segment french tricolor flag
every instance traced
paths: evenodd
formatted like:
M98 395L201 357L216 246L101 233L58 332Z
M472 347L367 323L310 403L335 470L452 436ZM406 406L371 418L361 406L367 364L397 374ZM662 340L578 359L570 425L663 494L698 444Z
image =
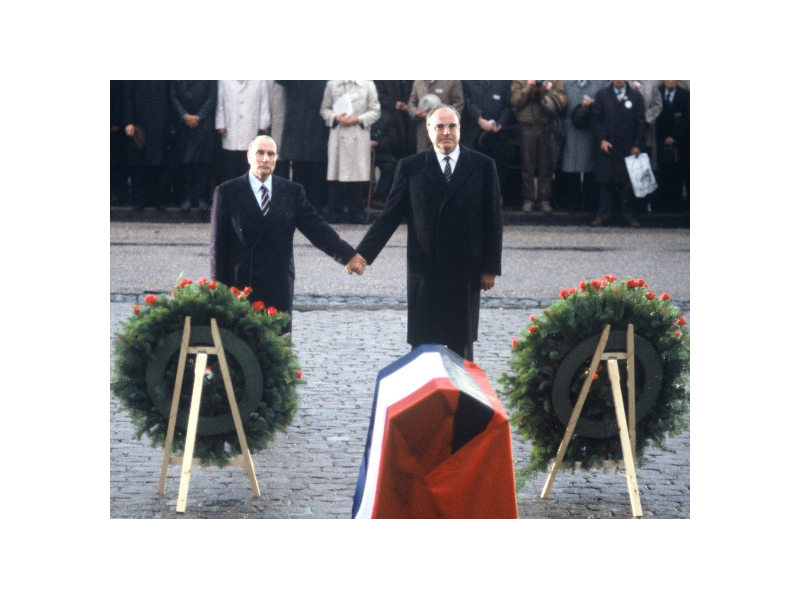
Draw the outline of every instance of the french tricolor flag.
M465 360L442 345L423 345L381 370L378 374L365 450L356 487L352 514L355 518L518 518L509 419L484 373L477 364Z

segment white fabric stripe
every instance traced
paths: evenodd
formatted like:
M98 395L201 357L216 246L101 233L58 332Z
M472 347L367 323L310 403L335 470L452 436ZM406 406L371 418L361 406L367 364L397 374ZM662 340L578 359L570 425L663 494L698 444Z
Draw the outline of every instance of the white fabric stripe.
M443 363L441 353L431 352L422 354L409 363L385 377L378 382L378 390L371 446L362 500L355 519L370 519L372 516L377 488L377 483L380 466L387 411L390 406L406 398L431 380L439 378L449 378Z

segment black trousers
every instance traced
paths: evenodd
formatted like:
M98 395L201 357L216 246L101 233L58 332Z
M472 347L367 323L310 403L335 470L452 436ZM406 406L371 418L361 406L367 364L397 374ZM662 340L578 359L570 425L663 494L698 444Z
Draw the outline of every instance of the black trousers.
M210 175L209 171L210 165L206 164L186 164L181 166L182 172L183 188L184 200L190 202L192 206L197 207L202 203L209 203L210 181Z
M160 208L164 206L166 186L166 173L164 167L157 165L138 165L131 167L131 190L132 202L135 207L140 208L147 206L152 206Z

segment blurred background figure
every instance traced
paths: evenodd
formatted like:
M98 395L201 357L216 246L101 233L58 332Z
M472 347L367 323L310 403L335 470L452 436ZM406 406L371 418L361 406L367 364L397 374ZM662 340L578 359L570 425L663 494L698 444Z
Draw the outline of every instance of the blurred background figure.
M328 143L327 179L329 186L329 198L326 217L330 223L365 223L363 202L373 175L371 163L370 127L380 118L380 105L375 84L370 80L332 80L327 83L319 112L330 131Z
M110 80L110 202L111 206L127 205L130 201L128 185L128 171L126 157L126 147L128 143L128 139L125 133L125 124L123 120L123 108L124 86L123 80Z
M170 82L170 96L172 107L176 114L176 124L175 151L181 177L183 198L181 209L185 211L193 207L208 211L210 204L211 166L214 154L215 142L215 121L218 85L216 80L179 80Z
M563 142L563 138L560 134L562 125L558 117L566 108L566 96L562 80L513 80L511 91L511 102L519 127L518 132L523 194L523 211L530 212L536 207L543 213L552 213L551 201L554 170L561 147L555 147Z
M612 80L610 85L600 90L591 106L592 114L592 124L596 156L595 161L596 178L599 188L599 201L596 219L592 223L593 227L607 224L611 219L616 200L624 221L631 227L640 227L641 223L636 219L630 180L624 158L630 155L638 156L644 144L646 129L644 99L637 89L627 84L626 80Z
M510 96L511 92L511 80L463 80L462 85L465 108L462 116L461 143L494 159L497 167L501 190L505 191L505 186L511 155L511 144L509 136L509 128L514 122Z
M131 175L131 192L133 207L140 210L146 206L150 206L163 209L166 201L167 151L171 133L174 129L169 92L169 80L125 80L123 88L123 120L129 141L125 152Z
M264 133L269 129L271 119L267 84L267 80L218 80L218 87L215 126L221 137L221 151L219 173L219 183L240 176L248 171L247 152L250 143L260 131Z
M464 109L464 101L461 80L415 80L412 85L412 89L407 104L407 110L414 124L416 132L416 151L420 152L432 146L427 130L426 119L428 112L440 104L447 104L452 106L461 114Z
M595 154L591 126L591 115L590 108L597 93L609 84L609 80L563 80L566 97L566 109L562 117L565 134L560 166L554 182L559 205L571 213L583 210L595 213L598 204L594 170Z
M661 209L679 212L689 211L689 90L679 85L677 80L665 80L658 88L663 98L664 108L656 122L656 134L660 167L658 175Z
M268 80L267 84L268 90L270 117L269 134L279 145L282 141L286 110L286 100L283 86L276 81L272 80ZM289 161L284 158L279 154L275 169L275 174L286 179L290 178L290 166Z
M305 189L309 201L319 212L323 212L327 203L328 189L326 178L327 168L327 144L329 131L320 114L320 110L327 81L323 80L279 80L275 82L283 87L286 108L281 140L275 140L279 145L279 157L289 163L291 180L301 184Z

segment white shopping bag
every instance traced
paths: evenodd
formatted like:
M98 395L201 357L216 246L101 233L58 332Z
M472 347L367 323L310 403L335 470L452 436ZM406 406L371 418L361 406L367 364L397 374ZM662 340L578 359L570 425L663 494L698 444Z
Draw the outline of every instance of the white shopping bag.
M649 158L646 153L640 153L638 156L630 155L625 158L626 165L632 185L634 194L638 198L642 198L655 191L658 186L653 172L651 166Z

